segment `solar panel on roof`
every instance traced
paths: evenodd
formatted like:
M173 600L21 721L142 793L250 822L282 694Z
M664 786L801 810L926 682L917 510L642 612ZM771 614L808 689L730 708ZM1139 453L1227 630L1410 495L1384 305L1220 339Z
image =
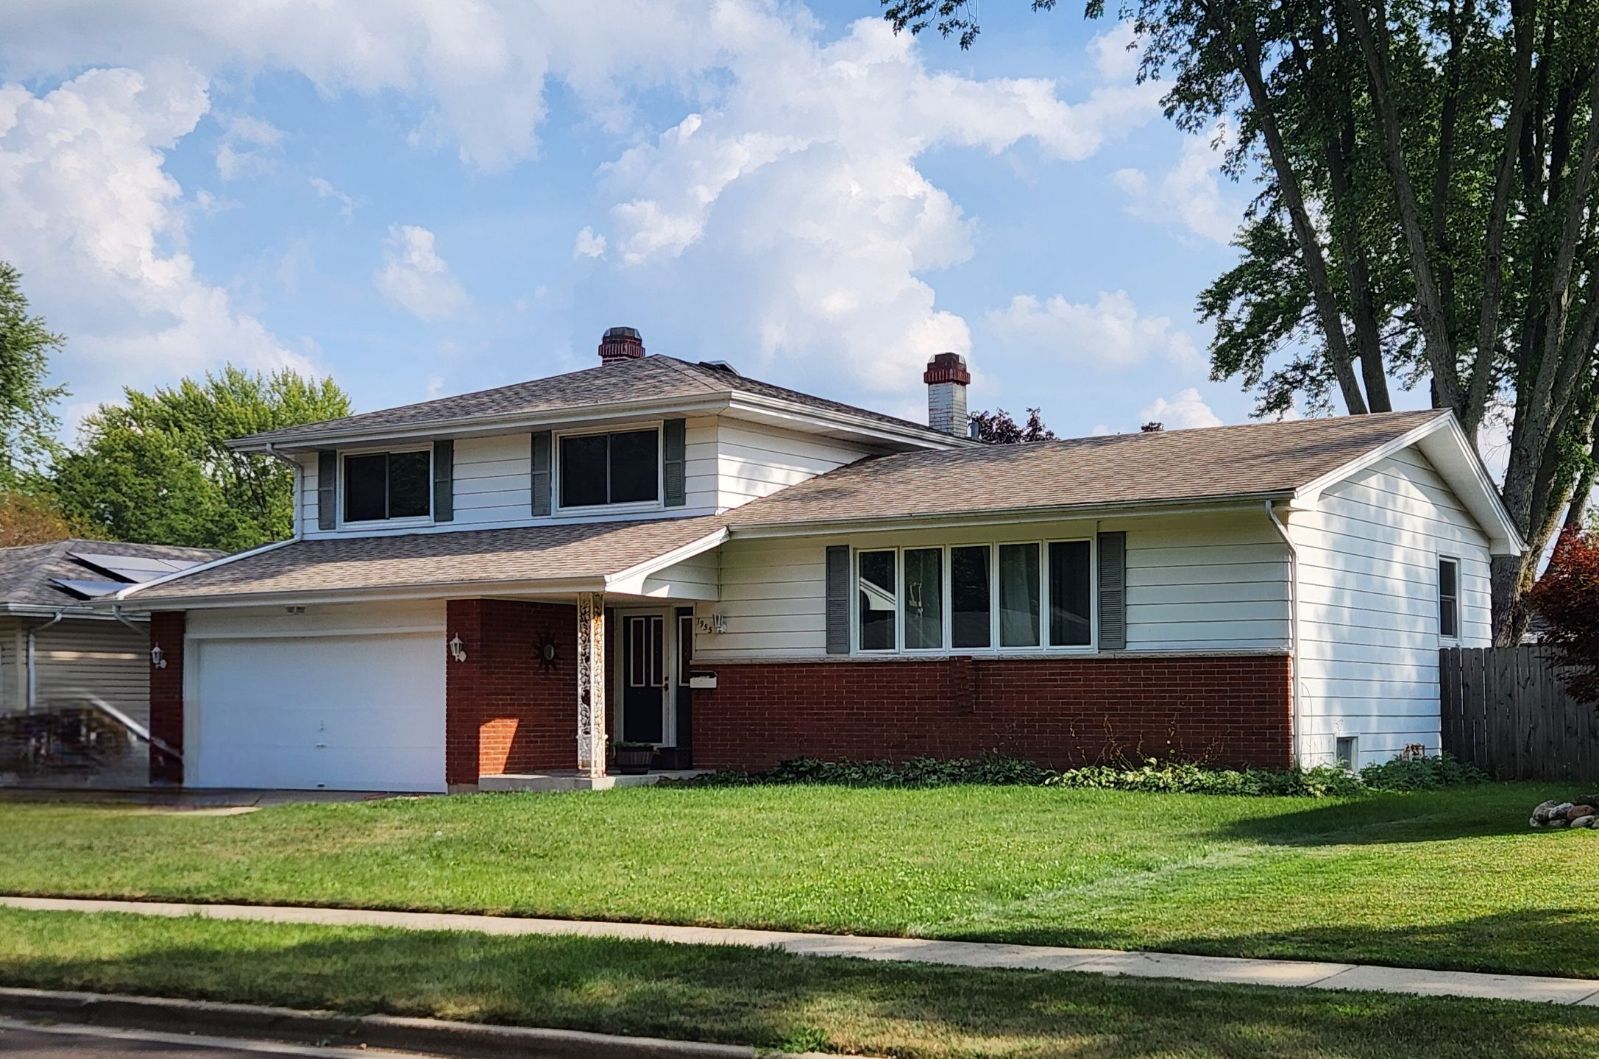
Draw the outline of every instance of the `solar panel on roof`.
M104 597L127 587L127 583L118 581L102 581L67 579L53 579L52 583L84 600Z
M195 561L141 556L129 556L104 553L83 553L73 552L73 558L129 582L144 582L182 570L196 565Z

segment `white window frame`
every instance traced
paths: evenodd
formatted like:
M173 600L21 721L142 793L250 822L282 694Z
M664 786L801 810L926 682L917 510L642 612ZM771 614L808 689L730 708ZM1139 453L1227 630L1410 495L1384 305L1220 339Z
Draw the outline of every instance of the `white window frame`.
M1004 657L1015 656L1097 654L1100 625L1098 586L1098 546L1092 535L945 542L937 544L852 545L850 559L850 653L868 658L889 656L938 657L967 655ZM1083 542L1089 547L1091 599L1090 616L1090 639L1087 644L1050 646L1050 569L1049 544ZM1036 545L1039 549L1040 644L1004 647L1000 643L999 584L999 550L1003 545ZM986 547L989 551L989 647L953 647L953 616L952 549L961 547ZM905 551L934 550L941 551L942 587L942 647L908 649L905 636ZM894 649L865 649L860 646L860 615L859 558L862 553L891 552L894 556L896 606Z
M1461 579L1462 564L1458 557L1442 554L1435 556L1434 573L1438 609L1437 616L1439 641L1458 643L1460 639L1463 615L1460 601L1462 588ZM1455 590L1453 596L1449 597L1453 602L1455 629L1454 634L1445 634L1443 630L1443 607L1444 595L1442 591L1442 565L1447 562L1454 567Z
M405 527L431 526L435 524L435 515L433 488L434 478L434 450L431 444L399 446L373 446L338 450L338 486L336 495L337 525L340 529L352 528ZM376 519L349 520L345 518L348 482L347 477L347 458L383 454L394 455L425 451L428 456L427 494L428 510L427 515Z
M556 515L645 512L664 509L664 421L657 421L591 428L583 428L552 432L551 445L551 511ZM646 432L653 429L657 437L657 465L656 498L652 501L642 501L566 506L561 504L561 480L563 472L562 443L565 438Z

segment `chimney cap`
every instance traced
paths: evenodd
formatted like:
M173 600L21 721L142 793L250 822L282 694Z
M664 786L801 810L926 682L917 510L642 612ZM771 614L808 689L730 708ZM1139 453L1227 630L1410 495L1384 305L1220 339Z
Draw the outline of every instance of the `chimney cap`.
M626 326L612 326L605 331L599 344L598 354L603 363L610 363L616 361L641 358L645 356L645 349L639 329Z
M959 354L952 352L944 352L935 355L929 361L924 374L924 383L930 385L938 383L950 382L966 385L970 383L971 377L964 360Z
M1152 421L1141 424L1140 431L1143 433L1159 433L1164 431L1164 423L1156 421Z

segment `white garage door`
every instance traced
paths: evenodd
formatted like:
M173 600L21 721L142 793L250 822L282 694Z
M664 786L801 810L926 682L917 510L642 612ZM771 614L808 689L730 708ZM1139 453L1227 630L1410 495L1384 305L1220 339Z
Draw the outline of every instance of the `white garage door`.
M430 791L444 790L445 656L438 633L201 640L192 642L190 663L197 666L191 735L193 785L200 787Z

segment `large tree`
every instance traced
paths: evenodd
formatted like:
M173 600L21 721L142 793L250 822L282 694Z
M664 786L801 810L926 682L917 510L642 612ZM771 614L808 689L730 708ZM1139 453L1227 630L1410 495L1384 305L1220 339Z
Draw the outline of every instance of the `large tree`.
M1518 640L1526 619L1522 599L1560 522L1580 524L1594 481L1599 384L1599 0L1130 0L1118 13L1136 29L1142 77L1163 80L1167 115L1193 133L1227 119L1237 134L1224 168L1259 181L1260 190L1237 238L1242 260L1202 292L1200 313L1216 324L1212 372L1258 389L1263 414L1303 405L1361 413L1392 408L1391 383L1427 386L1433 405L1453 409L1475 444L1484 428L1503 424L1510 442L1501 498L1531 547L1524 558L1496 560L1493 572L1495 631L1500 643ZM969 47L979 30L974 7L957 0L884 0L888 18L900 29L935 27ZM1089 17L1105 14L1104 0L1089 0ZM1056 0L1031 0L1034 10L1053 9Z
M60 425L54 406L66 392L64 387L46 385L50 355L64 340L49 330L42 318L30 312L28 300L22 292L20 273L11 265L0 260L0 430L4 435L4 453L0 457L0 490L8 491L35 485L59 451L56 435Z
M210 547L233 551L283 538L291 532L292 471L269 456L239 454L226 447L229 438L347 415L351 410L347 395L330 379L309 379L287 370L269 375L253 374L231 366L200 381L185 378L176 388L158 388L150 395L131 388L124 390L124 403L103 405L85 420L78 450L59 459L55 486L67 511L118 540Z

